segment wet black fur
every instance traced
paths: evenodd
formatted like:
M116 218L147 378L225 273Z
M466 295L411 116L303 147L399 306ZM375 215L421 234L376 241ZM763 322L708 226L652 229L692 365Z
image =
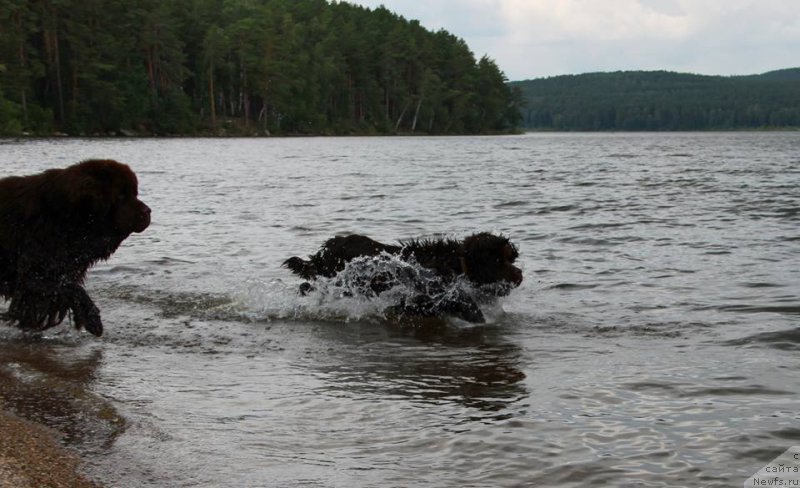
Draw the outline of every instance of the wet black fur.
M507 237L484 232L472 235L462 240L443 238L414 239L400 242L395 245L381 243L363 235L337 236L326 241L318 252L305 259L294 257L287 259L282 265L306 280L313 280L319 277L332 278L344 269L346 265L355 258L377 256L384 253L401 257L405 261L415 260L418 264L434 272L438 285L432 290L429 283L416 289L419 294L388 310L391 315L401 317L419 316L424 317L451 315L472 322L485 322L484 316L475 300L461 292L445 298L438 295L461 276L477 287L485 287L495 296L504 295L522 282L522 272L512 263L518 258L518 250ZM373 278L368 287L375 296L391 287L379 276ZM306 292L314 288L309 282L301 285L301 292Z
M0 179L0 295L11 303L3 317L12 324L29 331L39 331L59 325L70 311L76 328L83 328L98 337L102 334L103 326L98 309L83 287L87 270L98 261L107 259L131 233L143 231L150 224L150 209L137 198L138 183L135 175L128 166L111 160L90 160L62 169L51 169L31 176L13 176Z

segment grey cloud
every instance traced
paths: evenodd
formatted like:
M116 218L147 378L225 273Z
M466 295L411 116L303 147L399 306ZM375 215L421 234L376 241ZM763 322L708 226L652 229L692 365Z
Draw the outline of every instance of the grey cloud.
M659 69L721 75L748 74L799 66L796 47L800 44L800 9L796 0L705 0L696 3L678 0L636 0L644 9L681 20L689 27L685 32L670 39L649 35L646 30L636 38L617 40L602 39L601 35L606 27L598 21L597 28L580 32L580 39L564 28L563 42L543 42L535 35L546 27L558 40L559 18L540 18L531 13L520 12L516 31L501 16L501 4L512 5L504 0L427 0L423 2L407 0L365 0L356 2L372 7L382 4L407 18L418 18L427 29L443 28L464 39L478 57L488 53L511 80L596 71L635 70L652 70ZM532 2L523 6L540 5L550 7L557 5L558 0L526 0ZM616 0L620 8L634 4L625 0Z

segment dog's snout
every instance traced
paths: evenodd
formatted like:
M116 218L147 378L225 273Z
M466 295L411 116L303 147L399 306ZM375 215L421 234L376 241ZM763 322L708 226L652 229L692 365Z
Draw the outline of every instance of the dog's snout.
M523 277L522 270L512 265L509 279L510 277L510 282L514 284L515 286L519 286L523 281Z
M143 202L139 202L140 205L139 212L138 222L134 231L138 233L142 232L150 226L151 220L151 216L152 212L150 207Z

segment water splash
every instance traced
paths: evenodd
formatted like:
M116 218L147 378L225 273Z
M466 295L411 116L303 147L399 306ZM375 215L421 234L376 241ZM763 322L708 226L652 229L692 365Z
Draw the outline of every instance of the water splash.
M356 258L345 265L344 269L332 278L321 277L304 285L294 282L289 283L282 280L265 281L254 278L248 279L233 294L238 305L251 320L298 319L348 321L386 321L392 316L387 310L422 294L430 298L433 305L460 297L467 297L479 304L488 321L493 321L502 311L497 289L474 286L463 277L446 284L430 269L422 266L414 260L404 260L397 256L384 253L380 255ZM447 317L450 322L461 321Z

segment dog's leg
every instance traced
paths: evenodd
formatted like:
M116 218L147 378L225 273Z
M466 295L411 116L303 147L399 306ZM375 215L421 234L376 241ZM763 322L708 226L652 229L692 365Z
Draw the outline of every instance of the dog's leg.
M76 328L83 328L95 336L100 337L103 332L103 326L99 310L83 287L77 284L72 284L64 287L63 291L68 298L69 306L72 310Z
M41 303L46 302L47 298L41 294L27 290L16 290L10 299L10 303L5 318L21 329L28 331L41 331L47 328L49 307L43 308Z
M23 330L40 331L59 325L66 316L68 311L72 310L76 327L85 329L97 337L102 336L103 328L99 310L83 288L77 284L66 285L54 290L39 286L30 286L30 281L24 289L18 289L12 297L6 317Z
M11 292L9 306L6 316L13 324L24 330L38 332L58 324L60 315L62 320L65 313L60 314L61 301L58 292L47 286L48 280L43 278L47 274L40 270L25 270L21 275L27 278L9 286Z
M404 300L401 304L390 307L385 310L386 315L399 318L432 317L452 316L473 323L485 323L485 318L477 303L471 298L462 293L458 293L457 296L443 299L435 299L425 295L418 295L409 300Z
M14 282L10 281L5 284L4 295L10 299L9 307L6 316L13 324L24 330L39 332L55 326L62 322L68 312L70 299L65 295L60 287L52 285L59 282L57 271L30 261L23 256L20 260L19 266L14 275Z
M438 303L437 306L441 313L453 316L472 323L486 323L484 315L477 304L472 298L462 294L454 299L446 299Z

